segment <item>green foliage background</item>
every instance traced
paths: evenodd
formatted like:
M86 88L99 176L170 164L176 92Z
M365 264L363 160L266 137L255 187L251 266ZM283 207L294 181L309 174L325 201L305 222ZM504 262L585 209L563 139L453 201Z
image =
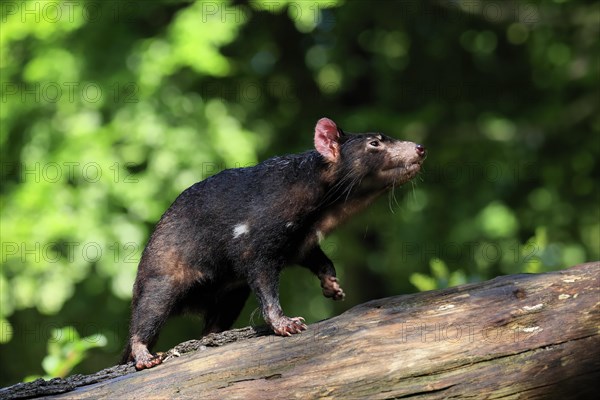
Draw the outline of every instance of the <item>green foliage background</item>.
M276 154L303 151L311 146L315 120L326 115L350 132L377 131L424 144L430 151L421 177L382 200L327 239L323 247L336 264L348 299L337 304L321 297L318 281L303 269L284 271L280 297L288 315L303 315L309 323L328 317L369 299L487 279L500 274L549 271L600 258L599 190L599 2L573 1L315 1L79 1L10 1L1 3L1 192L0 358L2 386L32 375L65 375L81 358L85 359L72 372L89 373L114 364L125 341L131 291L139 256L156 220L183 189L223 168L250 165ZM202 321L179 316L168 324L156 349L162 350L199 334ZM236 326L261 322L250 317L257 303L251 298Z

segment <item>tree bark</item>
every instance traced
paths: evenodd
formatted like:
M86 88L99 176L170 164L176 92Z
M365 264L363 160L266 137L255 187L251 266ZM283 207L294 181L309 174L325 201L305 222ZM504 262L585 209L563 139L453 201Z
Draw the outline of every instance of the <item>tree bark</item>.
M357 306L337 317L310 325L307 331L291 337L276 337L264 329L249 328L210 335L198 341L185 342L169 352L164 364L149 370L134 372L131 366L114 367L96 374L46 382L36 389L23 384L0 390L0 398L45 395L66 392L56 397L76 399L90 398L275 399L305 398L376 399L403 398L428 399L455 398L503 398L578 399L595 397L597 383L600 379L600 279L600 262L593 262L552 273L502 276L489 281L440 290L376 300Z

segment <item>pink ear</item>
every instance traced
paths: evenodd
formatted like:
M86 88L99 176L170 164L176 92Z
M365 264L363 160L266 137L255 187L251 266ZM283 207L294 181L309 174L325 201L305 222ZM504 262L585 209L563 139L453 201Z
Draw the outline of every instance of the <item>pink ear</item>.
M339 138L340 136L336 124L331 120L327 118L321 118L317 123L315 130L314 142L316 150L327 160L331 162L337 161L339 154Z

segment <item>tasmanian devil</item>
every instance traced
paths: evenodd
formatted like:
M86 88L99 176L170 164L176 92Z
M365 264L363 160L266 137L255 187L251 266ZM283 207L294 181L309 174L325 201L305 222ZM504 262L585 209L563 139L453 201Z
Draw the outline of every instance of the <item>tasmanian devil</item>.
M129 341L122 362L134 361L137 369L151 368L163 360L149 352L168 316L184 311L195 311L204 315L204 335L229 329L241 311L251 290L257 296L265 320L276 334L286 336L301 332L307 328L302 317L291 318L284 315L278 299L279 273L287 264L298 264L311 270L320 280L324 296L337 300L344 298L333 264L320 248L319 243L323 236L351 215L362 209L387 190L410 180L418 173L426 154L425 148L418 144L394 139L379 133L345 134L331 119L323 118L317 122L314 137L315 149L304 153L272 158L252 167L226 170L193 185L181 193L159 221L142 255L134 287Z

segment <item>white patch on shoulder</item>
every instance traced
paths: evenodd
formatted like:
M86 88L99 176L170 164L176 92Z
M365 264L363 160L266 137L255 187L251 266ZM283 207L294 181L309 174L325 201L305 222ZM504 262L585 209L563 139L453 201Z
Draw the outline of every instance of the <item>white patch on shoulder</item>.
M239 224L234 227L233 232L233 238L235 239L241 236L241 235L248 234L249 232L249 228L247 224L243 223L244 224Z
M321 230L317 230L316 232L316 236L319 244L320 243L323 241L324 237L324 236Z
M285 226L287 227L285 228L290 228L294 226L294 223L290 221L291 222L287 222Z

